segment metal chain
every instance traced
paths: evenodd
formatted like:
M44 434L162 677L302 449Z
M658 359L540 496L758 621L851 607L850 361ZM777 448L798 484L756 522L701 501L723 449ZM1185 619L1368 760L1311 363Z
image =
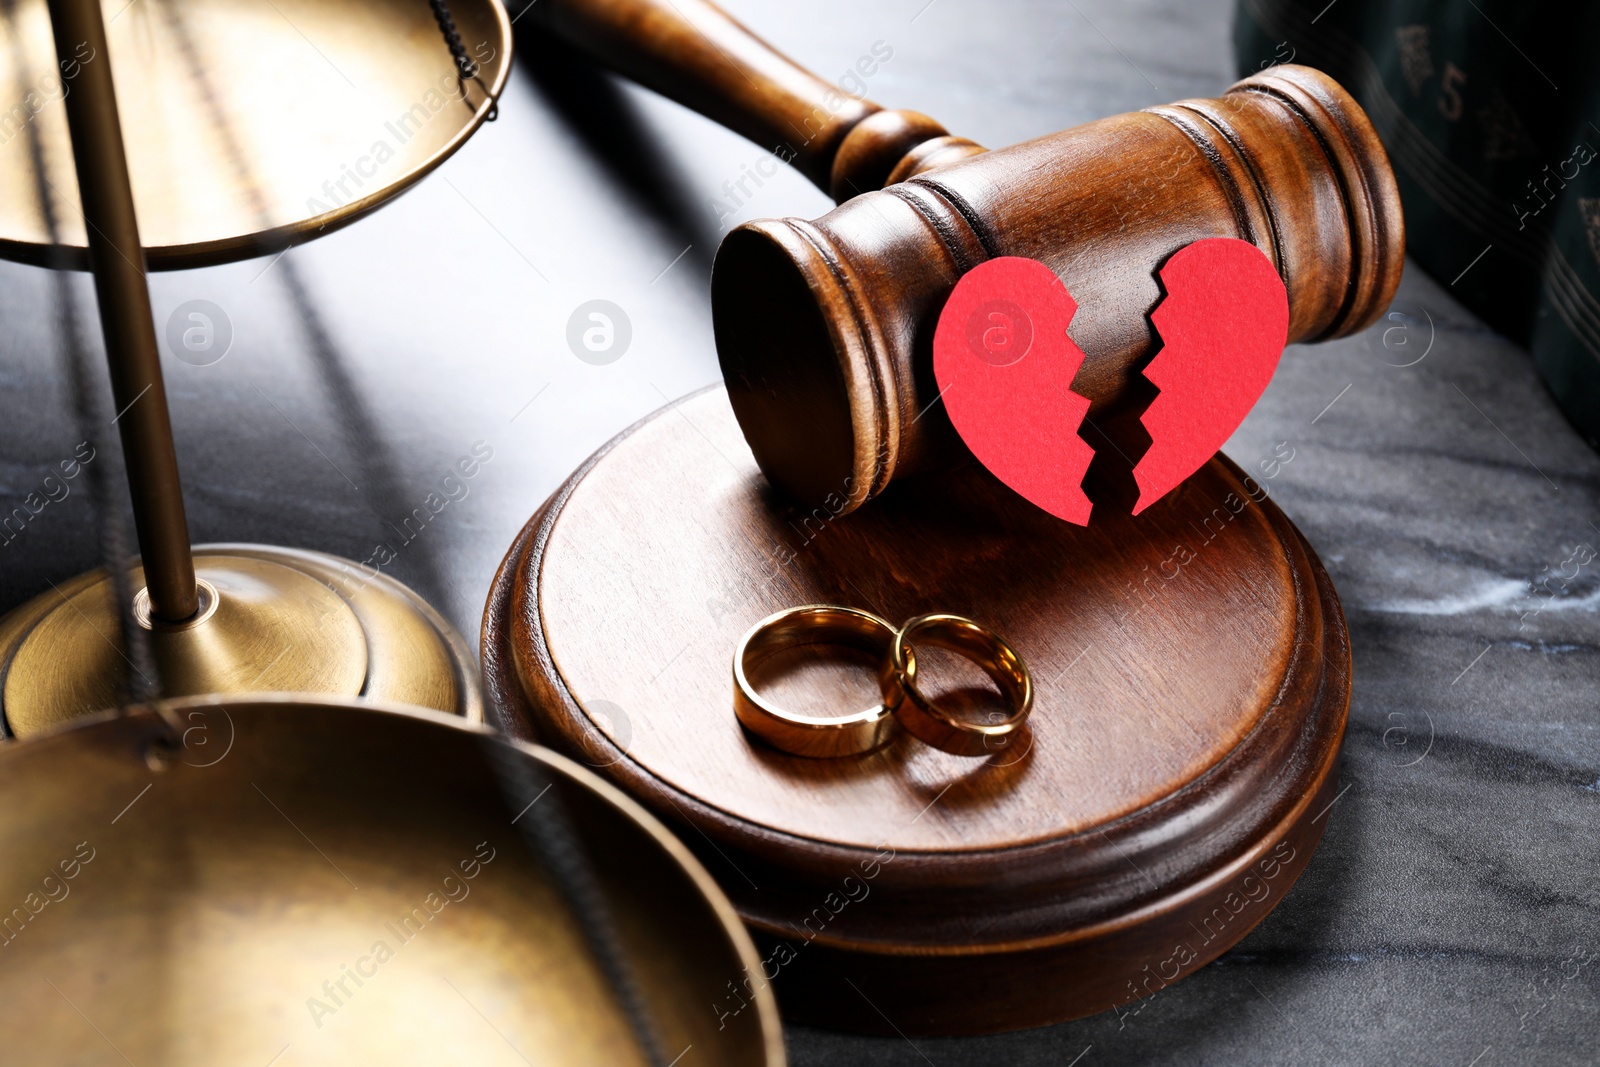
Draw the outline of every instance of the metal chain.
M429 0L430 6L457 68L457 82L465 101L466 81L475 82L488 96L488 91L479 76L480 70L478 65L468 54L449 8L448 0ZM498 116L498 102L494 101L484 121L495 121Z

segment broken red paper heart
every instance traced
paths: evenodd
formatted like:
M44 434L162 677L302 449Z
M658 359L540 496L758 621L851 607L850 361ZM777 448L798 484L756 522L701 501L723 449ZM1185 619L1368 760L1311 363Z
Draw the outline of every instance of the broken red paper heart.
M1071 383L1085 356L1066 333L1078 305L1050 268L1032 258L1004 257L985 262L964 275L955 287L939 319L934 338L934 373L947 414L970 451L991 473L1028 500L1059 518L1085 526L1092 506L1080 485L1094 452L1076 433L1090 401L1071 391Z
M1005 484L1052 515L1086 525L1092 506L1081 485L1094 451L1077 434L1090 403L1070 386L1085 356L1066 333L1078 305L1062 283L1042 262L1005 256L979 265L960 279L940 316L934 339L934 372L949 419L976 458ZM1230 237L1196 240L1172 256L1158 274L1166 294L1150 316L1163 344L1143 372L1160 391L1141 418L1153 442L1133 470L1140 492L1132 513L1141 513L1202 467L1232 435L1270 382L1287 339L1289 312L1286 288L1269 258L1251 243Z
M1189 244L1170 258L1159 273L1166 295L1150 316L1164 344L1142 373L1161 390L1141 418L1153 442L1133 470L1141 493L1132 513L1139 514L1188 478L1216 454L1257 402L1274 374L1287 339L1289 312L1287 291L1273 264L1256 245L1234 238L1211 238Z

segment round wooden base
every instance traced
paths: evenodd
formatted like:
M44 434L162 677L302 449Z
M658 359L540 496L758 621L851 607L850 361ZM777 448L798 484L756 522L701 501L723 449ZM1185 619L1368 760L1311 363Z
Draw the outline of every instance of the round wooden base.
M731 985L719 1012L734 1012L768 981L791 1019L837 1028L917 1034L993 1032L1076 1018L1146 997L1218 956L1267 915L1301 873L1324 828L1351 691L1348 640L1337 598L1318 560L1261 487L1220 457L1140 518L1103 513L1081 529L1034 509L975 466L899 484L856 514L795 513L761 479L720 388L667 407L624 433L584 465L533 517L502 564L485 611L483 658L501 727L583 760L673 825L715 874L762 946L763 970ZM777 609L811 601L863 607L897 622L926 610L966 614L1003 633L1030 665L1037 689L1029 739L985 761L946 755L905 737L868 756L831 760L784 756L745 736L733 718L730 655L747 626ZM836 671L790 677L784 699L847 700Z

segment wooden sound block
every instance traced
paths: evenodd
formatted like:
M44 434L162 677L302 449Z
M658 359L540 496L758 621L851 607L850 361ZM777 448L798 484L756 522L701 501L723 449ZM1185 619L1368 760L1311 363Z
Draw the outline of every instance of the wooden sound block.
M1221 456L1139 518L1106 513L1082 529L1038 511L975 466L898 484L860 512L795 514L760 477L721 387L675 403L628 430L590 460L533 517L503 562L485 612L483 662L502 728L583 759L671 824L712 870L762 945L763 974L731 975L726 1000L707 1009L732 1014L767 980L791 1019L836 1028L935 1035L992 1032L1076 1018L1147 996L1217 957L1270 912L1309 861L1325 824L1351 688L1348 637L1332 585L1309 547L1259 486ZM732 713L731 653L750 624L779 609L812 601L864 607L897 622L928 610L965 614L1001 632L1028 662L1037 688L1030 741L982 761L946 755L905 736L875 754L836 760L787 757L743 734ZM815 697L838 699L838 677L813 671L788 687L817 686Z

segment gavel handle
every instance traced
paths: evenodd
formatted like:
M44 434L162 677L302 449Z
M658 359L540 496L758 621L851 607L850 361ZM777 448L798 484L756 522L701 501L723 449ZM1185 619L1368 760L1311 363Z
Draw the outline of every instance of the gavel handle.
M841 86L826 82L789 59L708 0L538 0L526 9L528 18L607 67L714 120L778 155L839 201L981 149L970 141L953 137L933 119L912 111L889 111ZM852 71L863 84L893 52L881 41L859 59Z

